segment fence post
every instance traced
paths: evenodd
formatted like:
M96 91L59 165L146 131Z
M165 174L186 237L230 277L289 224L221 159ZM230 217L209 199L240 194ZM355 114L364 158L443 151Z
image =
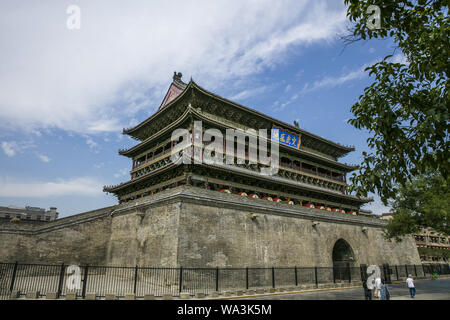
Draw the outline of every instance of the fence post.
M133 291L136 296L137 288L137 284L138 270L138 266L137 264L135 268L134 279L134 291Z
M250 268L246 267L246 288L248 291L249 287L249 269Z
M386 283L391 284L392 284L392 277L391 279L392 274L392 270L390 265L388 264L386 264L384 265L385 269L385 279Z
M216 292L220 291L219 290L219 269L220 268L216 267Z
M179 282L179 293L181 293L183 286L182 288L182 284L183 278L182 279L183 273L183 268L184 267L180 266Z
M315 273L315 282L317 288L318 286L318 280L317 271L317 267L314 267Z
M275 288L275 270L273 266L272 269L272 287Z
M64 263L62 263L60 271L59 279L58 284L57 294L57 298L60 298L62 290L63 281L64 277L64 270L65 268Z
M294 266L295 278L295 286L298 286L298 281L297 268L298 267Z
M398 269L397 265L395 265L396 275L396 279L398 282L399 278Z
M12 293L14 285L16 276L16 274L18 266L18 262L16 261L14 265L12 277L11 281L10 290Z
M363 269L363 265L360 264L360 273L361 281L364 282L364 276Z
M333 279L333 283L336 283L336 277L335 266L333 266L332 269Z
M82 296L83 300L85 298L87 282L88 274L88 265L85 266L84 274L83 285L82 292Z
M349 264L348 266L348 272L349 278L349 282L350 284L352 279L351 278L351 268Z
M408 276L408 269L406 263L405 265L405 273L406 279Z
M414 265L414 269L416 278L417 278L417 270L416 265Z

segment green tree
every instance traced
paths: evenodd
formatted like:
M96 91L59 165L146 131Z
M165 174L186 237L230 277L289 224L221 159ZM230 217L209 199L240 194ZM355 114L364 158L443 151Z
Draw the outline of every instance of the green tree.
M368 87L351 108L354 118L349 121L355 128L369 130L370 136L367 142L372 151L363 153L364 160L359 166L358 172L351 176L352 188L359 196L366 196L370 192L378 193L385 205L389 199L395 198L399 188L405 188L416 182L414 177L420 177L428 172L434 172L441 177L438 181L447 182L449 167L449 87L448 74L450 65L449 56L450 43L449 36L448 0L418 0L414 1L402 0L344 0L348 6L347 15L352 23L351 34L346 40L353 41L376 38L392 38L397 48L406 58L406 63L391 60L392 55L387 56L381 61L366 69L374 78L374 82ZM366 12L370 5L378 5L381 13L381 29L370 29L370 13ZM402 222L412 228L411 221L417 221L414 215L397 214L398 223ZM431 214L429 219L421 218L420 223L433 223L435 215ZM423 210L424 215L430 213Z
M385 231L388 238L395 238L399 241L401 236L419 232L420 228L431 227L436 231L445 235L449 235L450 228L448 223L449 219L450 198L449 181L444 179L441 174L426 174L414 179L399 188L396 198L390 202L392 206L393 219L388 224Z

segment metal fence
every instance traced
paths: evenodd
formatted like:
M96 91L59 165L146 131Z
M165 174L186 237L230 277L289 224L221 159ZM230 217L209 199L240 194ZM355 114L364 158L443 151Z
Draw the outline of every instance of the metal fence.
M188 292L192 294L199 292L207 293L264 288L294 287L304 285L318 286L324 284L361 281L367 278L367 265L356 267L288 267L254 268L156 268L141 267L85 266L79 266L81 284L78 288L68 289L68 283L73 275L68 273L68 265L63 265L0 263L0 299L8 299L12 291L18 291L23 294L29 292L38 291L41 297L50 292L56 292L58 297L63 296L69 292L76 292L77 296L85 298L86 292L93 292L100 297L110 294L123 297L126 293L133 293L137 296L143 296L147 294L158 296L169 295L178 296L180 292ZM379 266L383 278L389 283L393 281L404 279L410 274L415 278L423 278L436 273L437 275L450 274L449 264L425 264L423 265L383 265Z

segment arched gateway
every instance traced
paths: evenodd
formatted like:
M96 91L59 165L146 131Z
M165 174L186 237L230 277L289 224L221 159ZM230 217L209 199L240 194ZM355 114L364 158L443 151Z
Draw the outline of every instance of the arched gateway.
M349 280L350 276L351 269L354 265L355 260L353 251L351 247L348 242L343 239L338 239L333 248L332 255L334 272L334 276L336 280Z

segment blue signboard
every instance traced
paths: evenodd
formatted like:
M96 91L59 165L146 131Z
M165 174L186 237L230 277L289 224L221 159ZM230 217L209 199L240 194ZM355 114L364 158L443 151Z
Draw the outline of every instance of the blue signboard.
M273 140L285 145L296 148L299 148L300 144L300 139L298 135L293 135L295 134L288 133L280 129L273 128L272 131L272 136L271 134L272 140Z

